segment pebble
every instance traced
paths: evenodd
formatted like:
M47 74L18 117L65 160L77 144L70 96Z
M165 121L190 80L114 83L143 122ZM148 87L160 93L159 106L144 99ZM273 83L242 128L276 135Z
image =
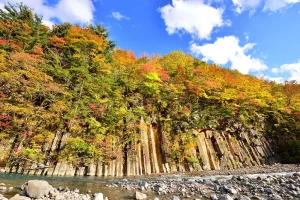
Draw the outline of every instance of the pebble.
M230 195L226 194L225 195L221 195L218 199L219 200L233 200L233 199Z

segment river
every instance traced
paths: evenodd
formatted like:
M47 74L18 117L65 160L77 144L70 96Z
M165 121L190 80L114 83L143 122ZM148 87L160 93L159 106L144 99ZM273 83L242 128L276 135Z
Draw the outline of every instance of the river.
M208 180L214 181L217 180L230 180L232 177L232 175L201 175L201 176L194 174L173 174L148 177L119 178L111 178L89 177L55 177L35 176L16 174L0 173L0 183L5 183L7 187L13 187L14 189L10 191L3 193L5 197L11 197L21 192L17 188L29 180L35 180L35 179L48 181L52 186L56 187L68 187L69 189L73 189L78 188L80 191L80 193L87 193L87 191L91 191L93 193L97 193L101 192L111 200L126 199L134 199L133 197L136 189L129 190L124 188L116 187L108 187L108 185L121 184L138 184L142 181L155 182L172 182L178 184L189 182L203 180L201 181ZM269 176L286 177L292 176L293 172L278 172L274 173L252 174L245 174L241 176L252 179L256 179L259 175L263 179ZM154 197L159 197L160 200L169 199L173 195L159 195L154 192L150 190L147 190L142 192L148 195L148 199L154 199ZM196 197L200 199L209 199L200 195ZM188 198L181 198L184 199L190 199Z

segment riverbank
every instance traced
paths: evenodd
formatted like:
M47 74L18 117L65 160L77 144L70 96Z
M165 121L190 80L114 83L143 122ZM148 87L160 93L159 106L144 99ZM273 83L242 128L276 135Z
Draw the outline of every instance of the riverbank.
M54 177L32 176L16 174L0 174L0 182L3 182L7 188L12 187L15 189L2 192L5 197L10 198L21 192L15 188L30 180L37 179L45 179L59 191L63 188L68 188L61 195L75 195L74 191L80 190L82 196L77 196L77 199L95 199L95 194L101 193L109 199L135 199L136 191L141 197L146 194L148 200L157 198L162 200L167 199L230 199L272 199L276 200L285 199L300 199L300 165L280 165L264 166L248 169L213 171L204 171L195 173L175 174L162 174L155 176L133 177L129 177L125 179L117 178L85 177ZM56 199L56 196L49 199Z
M300 172L300 164L282 164L276 163L278 164L257 166L246 168L242 168L227 170L212 170L198 171L190 172L178 173L180 172L172 173L161 173L148 175L138 176L116 177L109 177L111 176L104 177L105 179L110 178L114 179L133 178L141 178L139 179L148 178L152 178L164 176L172 176L176 175L187 176L206 176L227 175L233 175L254 174L269 173L290 172ZM2 173L6 173L5 168L0 168L0 174ZM95 176L95 178L103 178L101 177ZM84 176L87 177L93 178L92 176ZM56 176L51 176L54 177L58 177Z

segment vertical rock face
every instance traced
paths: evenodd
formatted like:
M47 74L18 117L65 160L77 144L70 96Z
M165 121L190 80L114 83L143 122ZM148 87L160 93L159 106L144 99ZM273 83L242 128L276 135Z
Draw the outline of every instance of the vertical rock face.
M141 138L142 148L142 156L143 166L142 166L144 170L140 170L143 171L144 171L144 173L148 175L151 174L151 167L150 152L148 136L148 128L146 124L145 123L143 118L141 118L140 127Z
M258 133L254 130L247 132L242 132L234 131L234 128L228 128L224 131L202 130L193 130L192 134L194 145L187 148L189 159L178 157L179 154L174 157L170 155L171 151L167 147L172 146L172 139L169 134L159 125L155 123L146 123L142 117L138 127L138 134L124 147L116 149L116 156L101 162L91 162L83 167L75 167L72 163L60 162L48 168L41 169L34 163L27 161L21 162L16 165L11 166L10 173L18 173L53 176L93 176L106 177L110 176L114 177L148 175L150 174L208 170L231 169L254 166L264 164L273 159L274 153L267 139L263 136L257 137ZM48 144L47 150L58 150L64 144L68 134L63 135L58 132L55 136L52 142ZM0 150L5 148L0 146Z

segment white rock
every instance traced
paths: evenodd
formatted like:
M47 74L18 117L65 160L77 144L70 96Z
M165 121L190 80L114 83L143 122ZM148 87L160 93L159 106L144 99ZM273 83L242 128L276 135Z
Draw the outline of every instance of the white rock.
M104 200L104 196L103 193L97 193L96 195L95 193L95 197L94 200Z
M138 200L143 200L147 198L147 195L137 191L135 193L135 199Z
M54 189L47 181L39 180L31 180L26 183L25 182L24 188L27 195L28 196L32 198L40 198L44 196L49 194L52 191L54 191Z
M8 200L30 200L32 199L24 196L21 196L18 194L13 197Z
M181 199L177 196L172 196L171 200L179 200Z

